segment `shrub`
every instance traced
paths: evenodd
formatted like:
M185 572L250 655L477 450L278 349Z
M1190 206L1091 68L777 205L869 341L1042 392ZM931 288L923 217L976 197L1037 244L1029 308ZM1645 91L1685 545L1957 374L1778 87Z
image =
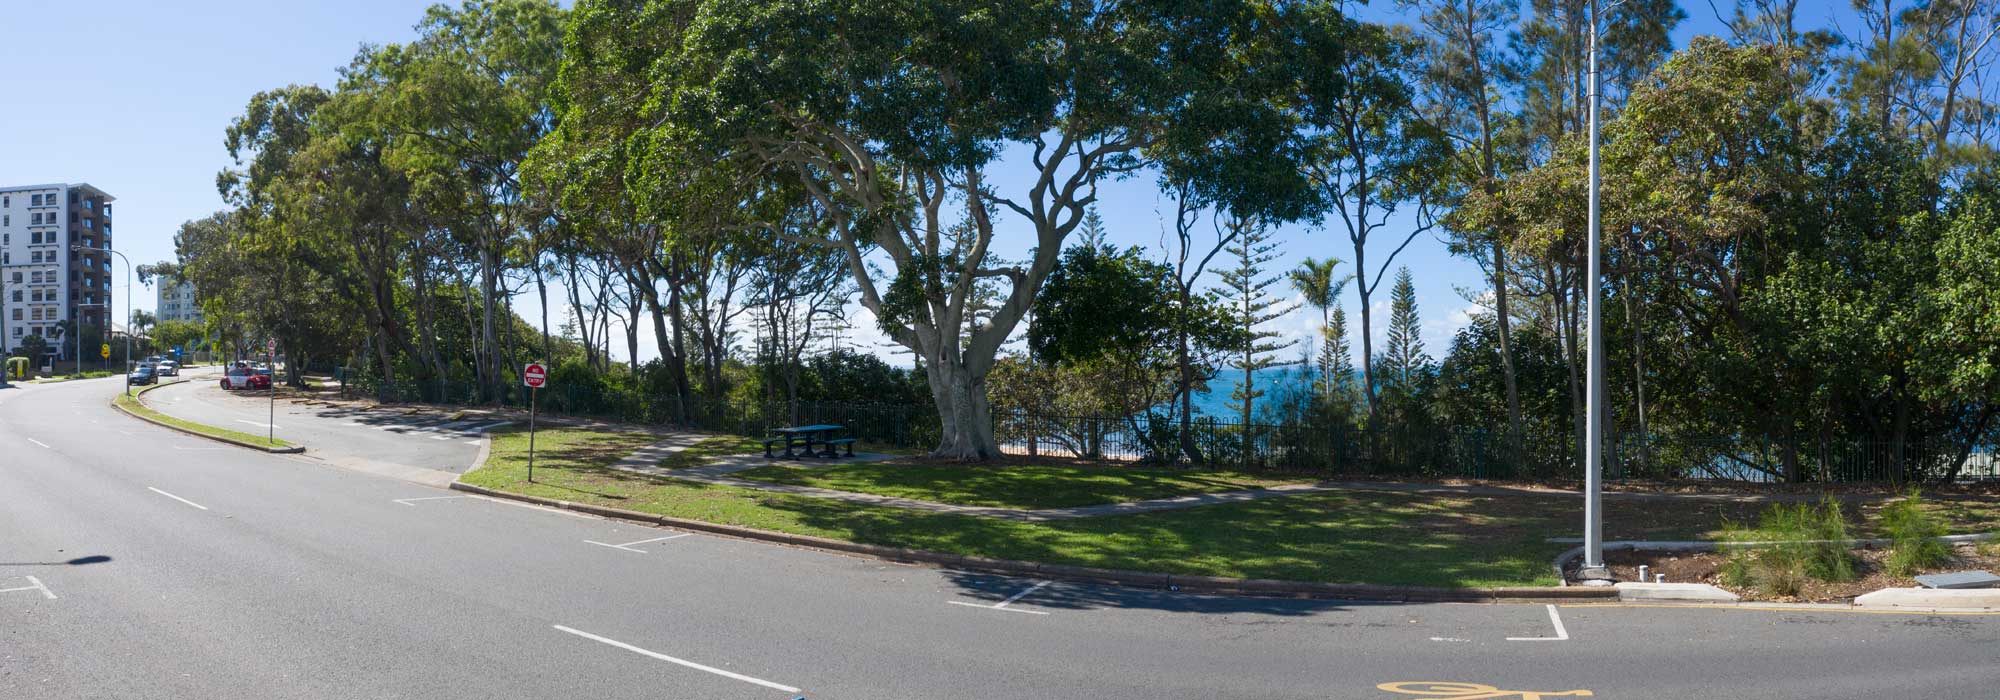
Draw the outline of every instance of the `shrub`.
M1849 537L1841 505L1828 498L1817 507L1805 504L1774 504L1763 513L1757 529L1748 530L1732 524L1725 525L1725 540L1741 543L1757 543L1732 549L1720 573L1724 584L1740 587L1757 587L1775 595L1795 596L1802 592L1807 580L1843 582L1856 579L1855 558L1844 541Z
M1946 527L1937 517L1926 510L1919 495L1913 492L1904 498L1885 505L1878 514L1883 532L1892 540L1891 551L1884 568L1892 576L1905 577L1949 562L1952 557L1950 546L1937 538L1946 534Z

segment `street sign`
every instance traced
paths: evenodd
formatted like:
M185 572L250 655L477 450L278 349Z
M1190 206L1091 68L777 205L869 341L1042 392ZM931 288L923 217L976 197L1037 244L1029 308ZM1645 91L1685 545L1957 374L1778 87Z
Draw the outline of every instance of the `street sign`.
M547 371L543 364L530 362L525 365L522 372L523 384L531 389L530 400L531 411L530 422L530 438L527 465L527 481L534 483L533 473L535 449L536 420L538 413L538 390L546 384Z
M107 359L110 357L111 352L111 348L109 344L102 344L100 352L101 357Z
M275 354L277 343L275 339L268 339L265 346L267 354Z

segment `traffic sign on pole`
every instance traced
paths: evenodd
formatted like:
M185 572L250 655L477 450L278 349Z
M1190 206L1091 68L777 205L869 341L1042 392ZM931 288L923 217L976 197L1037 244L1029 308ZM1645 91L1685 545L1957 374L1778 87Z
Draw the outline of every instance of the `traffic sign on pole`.
M102 344L100 354L102 358L108 359L111 353L110 345L108 344Z
M530 442L528 454L527 473L527 479L531 484L534 480L533 474L536 421L538 410L538 395L539 389L546 384L547 371L543 364L530 362L525 365L522 372L523 384L530 388L531 417L530 424Z

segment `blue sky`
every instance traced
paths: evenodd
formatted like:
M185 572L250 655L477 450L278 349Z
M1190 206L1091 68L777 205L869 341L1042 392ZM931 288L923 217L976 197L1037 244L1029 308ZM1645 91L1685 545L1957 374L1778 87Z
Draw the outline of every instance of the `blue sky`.
M361 44L408 41L427 3L396 0L204 0L188 3L115 0L90 3L87 16L49 8L38 16L14 11L0 31L0 94L11 98L0 114L0 185L87 181L118 197L118 248L136 264L173 258L172 235L182 222L211 213L222 205L213 185L216 172L231 164L222 144L224 128L255 92L294 83L332 84ZM1457 291L1484 286L1473 263L1450 256L1438 238L1424 235L1396 260L1416 273L1427 347L1434 356L1443 355L1452 333L1465 323L1470 305ZM1150 177L1142 176L1104 186L1100 208L1117 245L1157 245L1173 203L1158 194ZM1353 257L1343 233L1293 225L1277 232L1281 256L1273 265L1274 275L1306 257ZM1676 33L1676 45L1720 27L1707 2L1685 3L1690 18ZM1288 335L1303 336L1315 322L1308 309L1273 324ZM998 252L1019 259L1029 236L1017 229L1002 234ZM1392 3L1378 1L1362 14L1377 21L1400 21L1404 14ZM866 315L856 318L856 341L870 347L879 339ZM152 309L153 290L138 286L131 295L136 308ZM538 319L531 296L516 300L525 318ZM1347 307L1358 333L1358 308L1350 287ZM1828 17L1800 17L1810 27L1834 20ZM649 333L642 332L642 357L651 356ZM1855 25L1842 2L1837 3L1844 24Z

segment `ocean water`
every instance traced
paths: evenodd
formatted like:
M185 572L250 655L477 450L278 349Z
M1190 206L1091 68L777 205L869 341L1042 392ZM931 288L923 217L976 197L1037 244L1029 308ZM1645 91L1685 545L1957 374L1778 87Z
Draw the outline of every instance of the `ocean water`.
M1209 391L1195 394L1193 403L1196 413L1226 419L1239 417L1240 405L1230 399L1241 376L1240 371L1224 369L1209 384ZM1254 387L1266 393L1256 401L1260 403L1292 390L1303 390L1311 381L1308 375L1297 367L1281 367L1252 372L1252 380Z

